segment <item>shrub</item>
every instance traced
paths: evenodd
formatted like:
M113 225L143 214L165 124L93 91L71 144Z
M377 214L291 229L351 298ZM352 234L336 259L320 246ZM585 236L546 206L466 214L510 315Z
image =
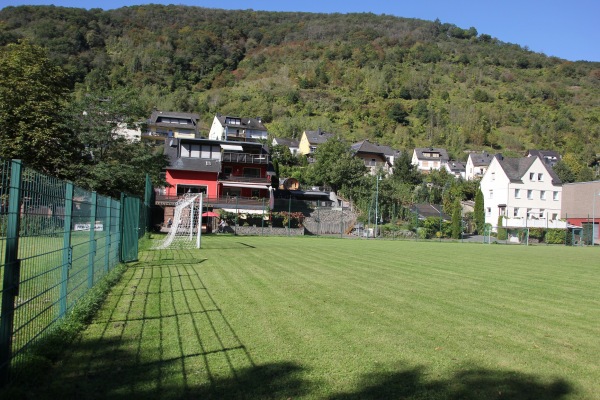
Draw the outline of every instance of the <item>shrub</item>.
M565 243L566 235L566 231L562 229L550 229L546 232L545 239L546 243L553 244L563 244Z

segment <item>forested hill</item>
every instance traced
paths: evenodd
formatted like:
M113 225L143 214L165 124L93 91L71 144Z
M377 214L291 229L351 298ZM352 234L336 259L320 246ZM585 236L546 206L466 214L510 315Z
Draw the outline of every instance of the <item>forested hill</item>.
M217 10L195 7L147 5L106 11L42 6L6 7L0 11L0 46L25 38L48 49L52 58L69 72L75 92L111 90L120 87L131 87L148 108L200 112L205 129L217 112L242 116L261 116L275 136L298 137L303 130L320 128L353 140L366 138L403 149L427 145L446 147L455 158L465 159L464 150L486 149L511 155L521 154L528 148L559 150L574 167L594 164L600 149L600 63L567 61L537 53L468 28L445 23L370 14L324 14Z

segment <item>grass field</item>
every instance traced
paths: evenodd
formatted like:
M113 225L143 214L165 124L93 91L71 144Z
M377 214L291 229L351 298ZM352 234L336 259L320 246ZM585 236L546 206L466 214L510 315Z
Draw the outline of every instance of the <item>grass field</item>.
M26 392L30 398L145 399L303 398L341 399L600 399L600 249L544 246L521 246L307 238L243 237L204 237L202 250L143 250L139 261L129 267L92 324L47 377L33 378Z

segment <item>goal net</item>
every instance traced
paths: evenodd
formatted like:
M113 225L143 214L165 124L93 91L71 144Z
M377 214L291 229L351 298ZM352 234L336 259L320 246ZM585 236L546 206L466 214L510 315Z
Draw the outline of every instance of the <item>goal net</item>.
M155 249L180 248L200 248L201 224L202 202L202 194L186 194L184 197L177 201L169 233L166 237Z

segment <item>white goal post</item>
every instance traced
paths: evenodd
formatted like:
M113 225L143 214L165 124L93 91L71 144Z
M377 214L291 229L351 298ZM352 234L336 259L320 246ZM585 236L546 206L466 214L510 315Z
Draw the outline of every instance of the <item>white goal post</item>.
M187 194L177 202L174 211L173 221L167 236L155 249L179 248L201 248L201 242L202 215L203 205L203 193L195 194Z

